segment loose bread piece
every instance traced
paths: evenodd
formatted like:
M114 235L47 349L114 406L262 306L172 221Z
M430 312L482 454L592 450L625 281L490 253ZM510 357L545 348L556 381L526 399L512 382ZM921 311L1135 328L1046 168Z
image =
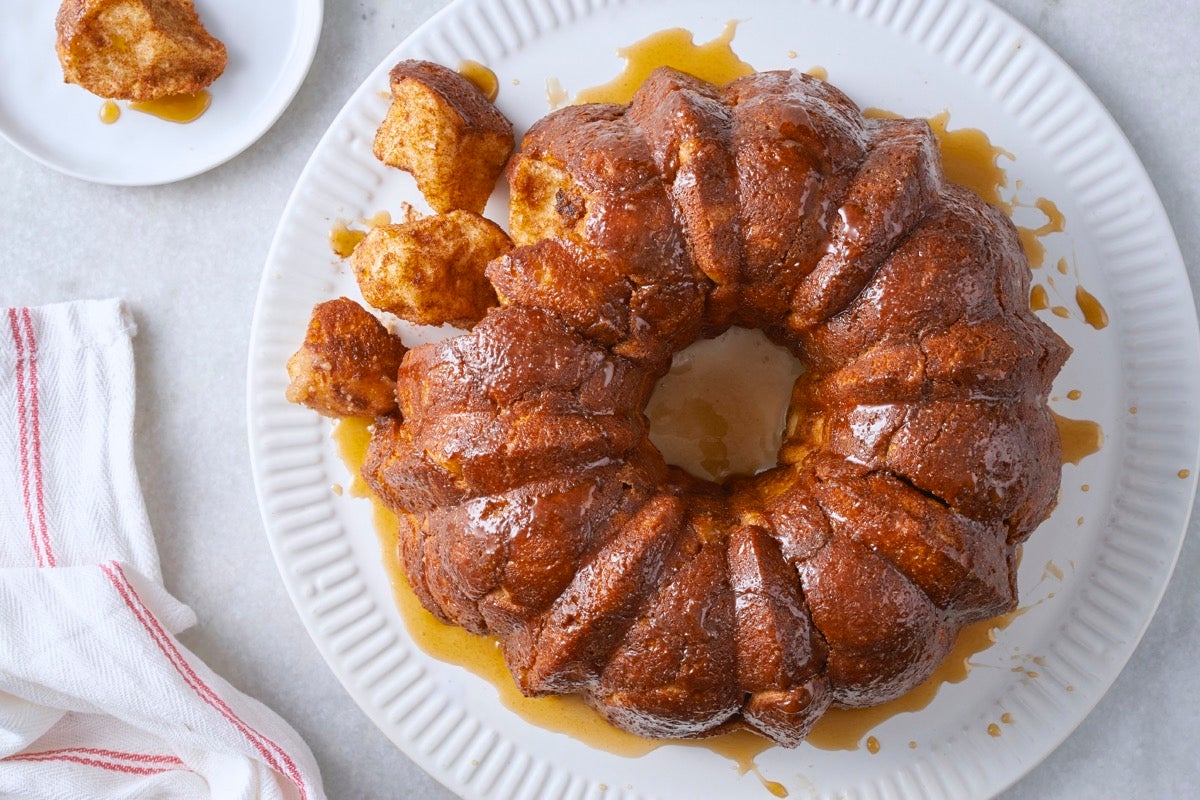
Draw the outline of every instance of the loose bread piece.
M427 216L407 223L379 226L372 229L352 253L351 262L364 299L373 307L390 312L415 324L436 325L447 323L464 328L478 321L498 301L484 271L489 261L510 251L512 243L502 229L487 219L469 211L452 211L445 214Z
M399 338L389 333L373 315L352 300L343 297L314 306L303 346L288 360L287 369L291 381L285 395L290 402L303 404L326 416L338 418L353 416L372 417L393 412L397 406L395 392L396 376L406 349Z
M77 84L100 97L141 101L153 100L172 95L194 93L212 84L225 70L227 55L225 45L209 33L202 24L191 0L64 0L56 19L56 48L66 82Z
M512 125L472 82L447 67L426 61L408 60L397 64L390 72L392 104L375 137L373 151L379 161L411 173L429 205L440 214L459 209L481 213L514 146Z

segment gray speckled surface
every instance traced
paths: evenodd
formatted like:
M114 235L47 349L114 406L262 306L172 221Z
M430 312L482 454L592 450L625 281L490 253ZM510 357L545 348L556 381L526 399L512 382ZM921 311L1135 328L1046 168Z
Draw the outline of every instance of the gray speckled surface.
M135 345L138 374L137 460L169 588L197 611L201 623L184 636L185 643L234 684L275 708L301 732L318 758L330 798L451 797L450 793L401 755L350 701L305 634L278 577L262 529L250 476L245 434L244 383L248 334L260 270L283 205L314 145L351 91L397 42L444 4L438 0L352 2L328 2L324 30L312 72L293 105L265 137L235 160L195 179L159 188L127 189L92 185L61 176L0 143L0 305L43 303L83 297L120 296L128 300L141 326ZM1194 288L1200 281L1200 80L1195 47L1200 34L1200 4L1187 0L1150 0L1138 3L1086 0L999 0L1002 6L1038 34L1078 72L1123 127L1160 193L1180 243ZM1005 800L1092 797L1182 797L1200 789L1200 727L1192 698L1200 696L1199 541L1195 515L1176 572L1147 634L1111 690L1071 737L1004 795Z

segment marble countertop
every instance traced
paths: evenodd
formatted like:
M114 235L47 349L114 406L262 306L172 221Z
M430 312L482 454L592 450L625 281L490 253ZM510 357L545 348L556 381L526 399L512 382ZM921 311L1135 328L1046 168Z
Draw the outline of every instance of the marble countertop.
M196 610L200 624L183 635L183 642L237 687L267 703L298 729L315 753L330 798L453 797L392 746L351 701L312 644L288 598L268 548L254 494L246 439L245 384L248 335L261 269L279 216L306 158L349 94L396 43L445 4L439 0L327 2L321 42L310 75L289 110L263 138L235 160L189 181L153 188L114 188L63 177L0 142L0 306L113 296L125 298L138 321L136 459L169 590ZM1195 68L1200 5L1189 0L1096 3L1091 0L999 0L998 4L1033 30L1068 62L1106 105L1134 145L1167 208L1195 289L1200 282L1200 75ZM1179 797L1200 786L1200 726L1192 699L1200 694L1200 522L1194 513L1176 573L1144 638L1115 684L1087 719L1052 755L1002 795L1007 800L1091 797Z

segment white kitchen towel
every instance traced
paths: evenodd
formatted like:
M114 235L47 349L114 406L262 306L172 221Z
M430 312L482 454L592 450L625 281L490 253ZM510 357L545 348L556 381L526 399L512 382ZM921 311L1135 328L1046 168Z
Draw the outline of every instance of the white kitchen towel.
M132 454L134 375L131 342L135 327L118 300L67 303L37 308L0 309L0 798L75 800L82 798L184 798L321 800L324 796L317 767L306 745L284 720L219 677L177 641L175 634L195 623L193 612L163 589L156 548L143 506Z

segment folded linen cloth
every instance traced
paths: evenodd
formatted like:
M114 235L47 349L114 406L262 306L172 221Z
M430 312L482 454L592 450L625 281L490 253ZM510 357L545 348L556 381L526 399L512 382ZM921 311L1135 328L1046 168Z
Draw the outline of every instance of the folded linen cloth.
M142 501L132 455L134 380L131 340L135 327L117 300L0 310L0 798L243 798L323 800L318 768L308 748L291 727L268 708L230 686L177 641L174 635L196 622L193 612L163 589L157 553Z

